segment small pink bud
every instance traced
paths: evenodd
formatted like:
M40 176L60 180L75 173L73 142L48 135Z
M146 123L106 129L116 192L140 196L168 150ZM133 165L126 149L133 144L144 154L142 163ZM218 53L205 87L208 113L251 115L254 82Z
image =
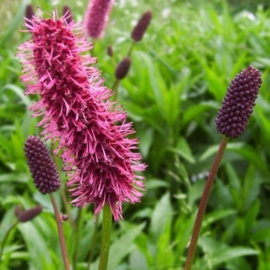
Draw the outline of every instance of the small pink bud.
M64 222L68 220L68 216L64 214L63 213L60 217L61 221Z

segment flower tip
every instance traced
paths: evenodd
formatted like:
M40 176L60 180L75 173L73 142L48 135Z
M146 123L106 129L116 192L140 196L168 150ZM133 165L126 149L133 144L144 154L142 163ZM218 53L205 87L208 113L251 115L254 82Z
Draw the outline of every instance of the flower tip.
M28 4L25 9L25 16L26 20L25 24L28 30L31 30L32 22L34 14L35 15L33 7L31 4Z
M89 2L88 8L86 12L85 19L86 31L88 36L94 39L101 38L103 35L104 30L106 27L113 1L111 0L93 0Z
M224 99L221 107L218 112L216 123L217 131L222 134L230 138L236 138L243 133L248 123L249 118L253 110L255 103L262 81L260 72L257 69L250 65L247 69L241 71L232 81L227 91L226 95Z
M73 22L73 18L70 7L66 5L64 7L63 5L62 14L63 16L66 21L67 24L69 24Z
M143 38L143 36L147 29L151 21L152 16L152 12L150 11L148 11L143 14L138 22L134 28L132 32L131 36L133 40L138 42L139 41Z

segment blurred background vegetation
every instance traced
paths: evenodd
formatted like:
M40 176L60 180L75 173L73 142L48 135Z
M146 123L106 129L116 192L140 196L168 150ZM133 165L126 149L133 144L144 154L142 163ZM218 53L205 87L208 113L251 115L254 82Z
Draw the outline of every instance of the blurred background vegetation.
M214 121L229 83L238 72L252 64L262 72L263 82L258 100L246 131L238 138L230 141L214 186L203 225L193 269L264 270L270 269L270 119L270 8L270 1L207 1L117 0L114 6L104 39L95 41L92 54L99 59L97 66L101 69L106 84L110 89L113 83L115 64L125 57L131 42L130 34L134 25L144 11L151 10L154 17L142 41L135 46L131 56L132 64L128 77L121 82L119 93L119 101L125 108L140 138L140 149L148 167L145 173L146 181L146 192L140 204L124 206L124 220L114 224L109 270L180 269L183 264L199 201L213 158L222 136L216 132ZM28 169L23 151L23 143L30 134L39 134L37 122L26 109L36 97L23 96L24 87L19 80L21 65L15 56L17 46L30 38L30 34L22 31L25 6L30 3L48 13L57 7L61 16L64 1L0 0L0 31L0 245L10 226L15 222L14 209L19 203L25 210L40 203L43 207L43 213L31 222L21 224L10 234L5 247L1 269L63 269L61 254L52 207L47 196L43 196L35 189ZM92 253L92 269L97 269L100 240L100 226L94 234L93 206L80 210L68 207L77 226L75 230L69 220L63 224L70 260L77 254L77 269L86 269ZM86 0L68 2L76 21L82 21L87 4ZM56 198L62 211L66 212L60 191ZM114 52L113 59L106 55L107 44L112 45ZM65 175L61 173L62 181L66 182ZM57 160L60 172L62 162ZM94 239L97 244L92 251Z

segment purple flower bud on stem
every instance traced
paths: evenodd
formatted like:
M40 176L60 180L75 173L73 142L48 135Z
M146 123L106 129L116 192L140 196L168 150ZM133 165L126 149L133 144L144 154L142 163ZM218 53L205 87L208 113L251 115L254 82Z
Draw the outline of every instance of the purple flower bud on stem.
M36 206L30 209L26 210L22 212L17 215L18 221L22 222L26 222L31 220L35 218L37 216L42 212L42 206L38 205L40 206Z
M216 125L218 132L228 137L235 138L243 133L247 125L250 116L253 111L253 109L262 81L260 72L250 65L248 68L242 71L233 79L227 91L226 95L224 99L221 107L218 112L216 120Z
M104 30L106 27L113 2L112 0L94 0L90 1L87 9L85 17L85 21L86 31L88 35L94 39L101 38L103 35Z
M131 35L132 39L136 41L140 41L141 40L149 25L152 17L152 15L151 11L148 11L143 14L138 22L134 28Z
M130 57L125 57L117 66L115 71L115 75L116 79L121 80L126 77L127 74L129 70L131 64L131 60Z
M58 190L60 186L60 182L56 166L51 157L47 148L43 142L38 138L40 137L30 136L25 143L24 149L28 164L35 184L37 189L43 194L50 193Z
M67 23L70 24L72 21L73 23L73 18L70 7L66 5L64 6L63 7L63 12L62 10L63 17L65 17Z

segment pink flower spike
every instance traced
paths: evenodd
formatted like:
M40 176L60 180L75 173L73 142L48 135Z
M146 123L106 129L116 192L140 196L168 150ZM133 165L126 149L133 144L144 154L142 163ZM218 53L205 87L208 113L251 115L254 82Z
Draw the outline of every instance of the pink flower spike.
M90 0L85 16L85 26L87 35L94 39L101 38L103 37L104 31L106 27L107 23L109 19L109 15L113 4L113 0Z
M143 177L136 173L144 170L146 165L140 163L141 155L136 152L139 141L135 138L126 138L134 132L131 123L126 123L126 114L120 107L116 107L109 99L112 93L104 86L100 73L93 65L97 60L91 57L88 51L93 47L87 41L80 24L68 24L65 17L59 18L55 12L51 18L41 18L33 17L31 30L32 40L23 44L19 48L18 56L23 64L23 75L21 79L26 85L26 94L39 94L41 99L30 107L34 116L42 116L43 118L38 125L43 128L42 135L44 139L50 139L54 142L59 141L59 148L54 152L62 157L64 164L63 170L67 172L68 180L67 185L73 199L72 203L79 208L94 203L95 207L95 214L99 213L105 203L109 205L116 221L122 217L122 202L138 203L142 195L141 191L144 190Z

